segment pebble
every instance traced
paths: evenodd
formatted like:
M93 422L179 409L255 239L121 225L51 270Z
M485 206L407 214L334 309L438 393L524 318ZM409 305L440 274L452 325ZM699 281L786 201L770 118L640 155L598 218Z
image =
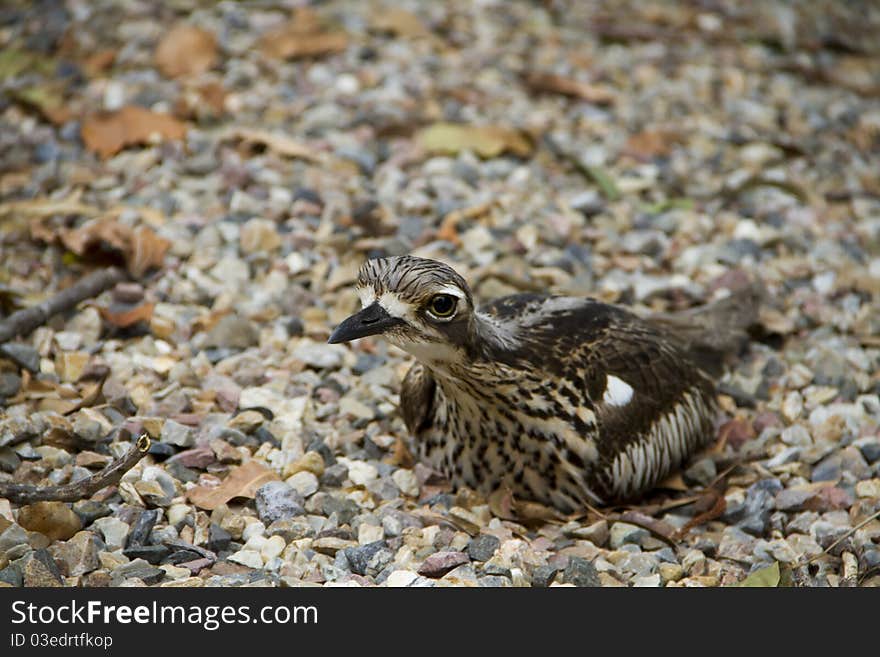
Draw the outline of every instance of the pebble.
M569 558L568 564L565 569L563 575L563 581L578 587L596 587L601 586L598 572L593 564L589 561L581 557L574 556Z
M128 524L115 517L103 517L94 521L93 525L101 534L108 550L117 550L123 548L126 544L130 528Z
M485 562L492 558L501 543L497 537L489 534L480 534L470 540L467 546L467 553L471 560Z
M387 549L385 541L381 540L377 540L355 547L349 547L344 549L343 553L347 560L352 572L361 575L366 575L372 560L382 551L387 552L389 560L393 557L393 553ZM376 561L375 566L380 564Z
M468 555L462 552L456 551L441 551L428 556L419 567L417 572L426 577L436 578L441 577L458 566L464 564L469 563Z
M613 524L610 529L610 548L617 549L626 544L638 544L641 540L650 536L648 531L640 527L627 523L618 521Z
M67 540L74 536L82 527L82 522L80 518L68 504L62 502L44 501L24 506L19 509L18 516L18 522L23 528L43 534L52 541L59 540Z
M100 567L100 562L97 555L103 544L92 531L80 531L67 541L53 545L50 550L62 573L66 576L79 576L90 572Z
M40 549L31 552L15 565L22 572L22 586L29 588L60 587L64 585L62 575L50 553L45 549Z
M195 435L191 428L173 420L168 419L163 422L160 438L162 442L180 447L192 447L195 443Z
M378 477L378 469L371 464L361 461L347 461L343 463L348 467L348 478L356 485L366 485Z
M14 373L5 372L0 374L0 399L4 398L11 397L17 394L21 386L22 380L20 376Z
M420 489L418 480L414 473L410 470L404 469L397 469L392 474L392 479L396 485L404 495L415 498L419 497Z
M305 514L303 495L286 483L275 481L263 485L258 489L255 497L257 510L260 519L265 525L269 525L276 521L288 519Z
M319 488L319 480L312 472L306 471L300 471L285 480L285 483L295 489L299 494L305 498L314 494Z

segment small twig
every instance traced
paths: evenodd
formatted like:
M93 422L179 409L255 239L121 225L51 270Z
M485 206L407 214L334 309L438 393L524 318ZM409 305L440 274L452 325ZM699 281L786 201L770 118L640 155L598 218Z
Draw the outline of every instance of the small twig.
M85 300L96 296L120 282L126 280L127 276L121 269L111 267L91 273L73 285L63 290L47 300L34 306L15 312L0 323L0 345L16 337L26 335L49 320L52 316L70 309Z
M27 484L14 484L0 482L0 498L5 498L17 504L28 504L41 501L75 502L89 497L101 489L114 484L146 455L150 446L150 437L144 432L123 457L111 463L102 470L91 477L68 484L59 486L39 487Z
M880 510L878 510L833 542L820 553L815 555L806 561L798 564L798 566L805 566L829 554L832 549L850 537L857 531L875 519L880 518Z

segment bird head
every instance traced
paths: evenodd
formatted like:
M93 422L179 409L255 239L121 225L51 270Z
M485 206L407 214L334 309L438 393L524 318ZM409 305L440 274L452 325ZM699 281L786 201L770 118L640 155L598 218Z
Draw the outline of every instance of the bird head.
M410 256L402 256L368 260L359 271L357 290L363 309L343 321L330 336L328 343L338 343L373 335L382 335L390 342L426 363L458 359L469 338L473 309L472 296L465 280L450 267L438 261Z

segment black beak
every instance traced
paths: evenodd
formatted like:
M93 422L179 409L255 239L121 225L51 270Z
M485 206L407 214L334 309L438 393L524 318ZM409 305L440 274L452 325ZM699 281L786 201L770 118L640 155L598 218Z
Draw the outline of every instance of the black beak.
M389 328L403 324L403 320L392 316L376 302L344 320L333 332L327 342L333 344L344 342L367 336L380 334Z

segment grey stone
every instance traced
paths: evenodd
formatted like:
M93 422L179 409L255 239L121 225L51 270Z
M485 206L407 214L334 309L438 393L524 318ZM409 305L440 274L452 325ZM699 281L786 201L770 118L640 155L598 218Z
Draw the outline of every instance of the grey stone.
M542 588L549 587L555 578L559 569L555 566L549 564L545 564L537 567L532 570L530 579L532 586ZM503 579L509 581L507 578L498 578Z
M345 548L344 554L349 564L351 571L362 576L368 574L368 568L376 572L386 565L393 557L393 553L387 549L385 541L380 540L357 547ZM382 551L388 552L387 558L374 561L375 557Z
M717 470L714 461L710 458L703 458L694 463L684 471L683 476L691 483L695 483L703 486L707 486L714 480L717 475Z
M275 521L268 526L266 532L268 537L279 535L288 543L292 541L315 536L316 532L315 528L306 520L301 518L288 518Z
M7 372L0 373L0 398L5 398L14 396L17 393L21 386L22 380L18 374Z
M0 581L14 587L21 587L23 584L23 577L20 569L15 565L11 564L0 570Z
M160 436L162 442L180 447L192 447L195 443L195 436L193 430L189 427L173 420L167 419L163 424Z
M467 546L467 552L472 560L484 562L490 560L500 545L500 540L492 535L482 533L471 539Z
M218 553L229 549L232 538L230 533L215 523L211 523L209 527L209 537L207 545L208 549L216 553ZM270 533L269 536L276 535Z
M10 447L5 446L0 448L0 471L11 473L15 472L21 463L21 460L17 453Z
M651 536L648 531L640 527L624 522L615 522L610 529L610 546L614 549L618 549L626 543L638 544L644 538Z
M591 562L581 557L571 556L563 575L563 581L579 587L596 587L601 586L597 570Z
M36 349L28 345L12 342L8 342L0 346L0 353L21 367L28 370L33 373L39 372L40 366L40 356Z
M161 563L172 551L164 545L134 545L123 550L123 554L131 560L142 559L147 562L155 565ZM193 553L193 559L198 556ZM188 558L183 560L186 561L192 560Z
M108 516L112 513L112 509L107 504L93 500L81 500L73 504L73 510L80 518L84 526L89 526L97 519Z
M148 544L152 530L158 520L160 511L157 509L141 511L131 527L126 546L131 547Z
M204 346L225 349L246 349L259 344L259 334L254 324L248 319L235 315L226 315L213 327L206 337Z
M265 525L269 525L276 521L291 518L305 514L304 499L295 489L283 482L273 481L263 485L257 492L255 498L258 515Z
M478 578L477 581L480 587L489 587L493 588L498 587L511 587L513 582L507 577L496 575L487 575Z
M150 564L146 561L138 558L128 563L113 569L111 572L111 581L113 586L118 586L128 579L137 578L141 580L146 584L154 584L160 582L165 574L163 570Z

